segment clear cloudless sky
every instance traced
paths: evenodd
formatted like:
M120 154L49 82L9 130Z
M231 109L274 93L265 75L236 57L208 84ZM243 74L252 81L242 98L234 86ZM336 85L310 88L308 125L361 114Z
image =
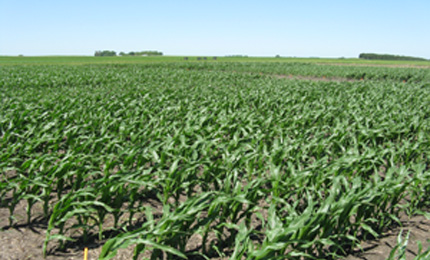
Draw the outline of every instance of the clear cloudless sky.
M166 55L230 55L271 56L275 55L305 57L356 57L362 52L384 53L422 57L430 59L430 0L358 0L354 1L326 0L268 0L264 1L250 0L225 1L183 0L162 0L154 1L140 0L105 1L97 0L0 0L0 55L93 55L96 50L132 51L153 50L161 51Z

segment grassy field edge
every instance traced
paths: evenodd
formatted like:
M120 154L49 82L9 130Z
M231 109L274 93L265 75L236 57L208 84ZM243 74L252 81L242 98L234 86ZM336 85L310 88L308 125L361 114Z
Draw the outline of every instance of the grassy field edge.
M430 61L397 61L375 60L366 60L355 58L308 58L286 57L274 58L276 57L227 57L205 56L170 56L138 57L134 56L120 57L105 57L83 56L26 56L22 57L12 56L0 56L0 66L11 65L48 65L65 64L75 65L98 64L132 64L187 61L188 62L250 62L281 62L290 63L294 62L307 63L332 64L347 65L357 65L372 66L376 65L383 66L403 66L426 67L430 68Z

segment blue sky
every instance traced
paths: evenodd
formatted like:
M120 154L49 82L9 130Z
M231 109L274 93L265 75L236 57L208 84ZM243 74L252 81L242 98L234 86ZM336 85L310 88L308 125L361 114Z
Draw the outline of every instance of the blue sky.
M95 50L135 51L144 50L160 50L166 55L226 55L273 56L278 54L282 56L313 57L357 57L360 52L385 53L423 57L430 59L430 0L390 1L383 0L337 1L308 0L296 1L279 0L255 1L251 0L241 1L174 1L170 0L146 1L129 0L115 1L106 1L77 0L71 1L35 0L0 0L0 55L93 55Z

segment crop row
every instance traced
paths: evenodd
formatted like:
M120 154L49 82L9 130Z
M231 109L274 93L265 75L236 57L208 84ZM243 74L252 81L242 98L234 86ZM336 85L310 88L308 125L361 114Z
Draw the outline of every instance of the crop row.
M321 77L338 79L340 78L358 80L373 80L411 82L430 82L430 70L427 68L413 68L391 67L361 66L347 66L314 64L310 63L262 62L245 62L241 63L225 62L216 62L218 63L207 62L203 63L179 63L165 64L173 68L178 68L198 70L203 70L233 72L240 72L271 75L296 76L302 76Z
M227 257L234 259L334 258L347 254L364 239L378 237L388 226L398 223L402 214L425 214L430 195L430 88L426 83L374 82L315 82L279 79L232 72L218 73L226 69L239 71L243 67L269 69L265 64L235 64L200 70L184 70L183 63L174 65L119 66L9 67L0 72L0 134L1 206L10 210L10 226L15 224L15 208L22 201L26 201L29 224L34 218L34 206L40 204L42 215L48 222L44 249L47 253L52 246L66 247L69 240L87 243L91 239L106 240L100 259L110 259L120 248L135 246L135 256L149 254L152 258ZM341 76L343 67L332 73ZM302 68L305 73L320 73ZM277 65L272 70L277 73Z

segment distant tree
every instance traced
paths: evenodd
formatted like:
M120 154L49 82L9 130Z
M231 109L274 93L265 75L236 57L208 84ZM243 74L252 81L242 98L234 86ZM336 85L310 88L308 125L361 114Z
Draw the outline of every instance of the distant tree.
M143 51L138 53L141 55L152 56L162 56L163 54L162 52L156 51Z
M127 53L123 52L120 52L119 55L121 56L162 56L163 54L162 52L156 51L131 51ZM96 51L94 55L97 56L115 56L117 55L115 51L105 50L101 51Z
M95 52L95 56L116 56L116 52L114 51L106 50L102 50L104 51L97 51Z
M224 57L235 58L248 58L248 56L246 55L228 55Z
M360 59L377 60L394 60L413 61L426 61L426 59L417 57L403 56L387 54L383 54L367 53L361 53L359 56Z
M123 56L162 56L163 54L162 52L156 51L131 51L127 53L125 53L121 52L120 55Z

